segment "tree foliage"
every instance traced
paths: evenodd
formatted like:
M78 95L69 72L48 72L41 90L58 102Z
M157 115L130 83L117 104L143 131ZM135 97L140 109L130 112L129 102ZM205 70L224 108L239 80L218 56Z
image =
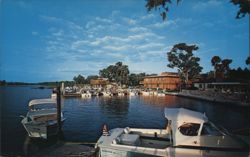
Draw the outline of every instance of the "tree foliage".
M76 84L84 84L85 83L85 79L82 75L78 74L80 75L74 77L73 80L74 80Z
M249 83L250 81L250 70L246 68L244 70L239 67L240 68L234 69L232 69L228 71L228 76L227 80L231 82L234 81L238 82L242 82Z
M8 85L6 84L8 83L4 80L0 80L0 86Z
M239 5L239 11L237 13L236 18L239 19L245 16L247 13L250 14L250 0L231 0L231 4L232 3L235 5Z
M160 14L161 15L163 20L165 20L167 16L167 12L169 11L169 5L173 2L170 0L147 0L146 7L149 13L152 9L157 10L159 10ZM182 1L180 0L176 0L178 5L179 1Z
M129 75L129 85L132 86L138 86L141 80L142 81L146 75L145 73L141 73L137 74L133 73Z
M250 56L246 59L246 62L245 60L246 65L250 65Z
M165 20L167 16L167 14L169 10L169 5L173 2L170 0L147 0L146 7L149 12L153 9L155 10L159 10L160 14L161 15L163 20ZM235 5L239 5L239 11L237 13L236 18L239 19L245 16L246 14L250 14L250 0L231 0L229 1ZM176 0L177 4L178 5L181 0Z
M86 78L85 82L86 84L90 84L90 80L92 79L96 79L100 77L96 75L90 75Z
M110 81L114 81L120 84L120 85L124 84L128 84L128 82L129 70L127 65L123 65L122 62L117 62L115 65L111 65L106 68L103 69L99 71L99 75L102 77L110 79L108 80Z
M169 63L167 66L171 68L177 68L178 72L180 76L181 80L187 84L190 79L193 79L197 77L203 68L199 65L200 58L193 55L193 51L194 51L198 50L198 46L194 45L188 45L185 43L181 43L174 45L172 49L168 52L167 51L167 56Z
M212 67L213 65L214 67L214 77L216 80L219 74L220 74L224 75L221 77L223 77L227 76L228 72L230 69L229 65L233 62L232 61L231 59L223 59L223 60L218 56L213 56L211 60Z

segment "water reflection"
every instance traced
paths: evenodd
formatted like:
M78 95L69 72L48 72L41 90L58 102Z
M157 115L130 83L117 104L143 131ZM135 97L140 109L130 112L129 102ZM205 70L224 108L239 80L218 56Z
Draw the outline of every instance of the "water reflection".
M167 96L163 97L151 96L140 96L139 98L141 102L142 100L143 104L148 105L162 107L176 107L176 96Z
M101 97L96 99L100 100L98 102L102 112L105 114L111 115L109 114L120 115L127 115L129 107L129 98L127 97L122 97L124 98L118 97Z

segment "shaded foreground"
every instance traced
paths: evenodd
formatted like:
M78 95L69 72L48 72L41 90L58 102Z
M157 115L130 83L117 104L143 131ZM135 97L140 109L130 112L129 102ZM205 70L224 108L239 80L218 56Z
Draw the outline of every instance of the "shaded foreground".
M87 157L94 157L95 155L95 149L92 147L87 146L79 143L64 143L62 142L47 148L46 149L35 154L34 155L33 157L57 157L70 156Z

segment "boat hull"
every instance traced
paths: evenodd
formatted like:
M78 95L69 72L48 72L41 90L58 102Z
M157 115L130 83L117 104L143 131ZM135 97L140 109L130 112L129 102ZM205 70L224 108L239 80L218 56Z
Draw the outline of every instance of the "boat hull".
M29 136L29 137L36 138L41 138L46 139L51 136L56 135L57 135L59 131L58 129L58 125L56 121L51 121L53 122L45 122L47 123L43 122L37 123L32 122L28 123L22 123ZM64 120L61 121L62 125L63 125Z
M212 150L192 149L180 148L176 148L170 147L166 149L162 150L156 149L153 151L147 151L144 147L140 152L140 148L138 147L135 148L130 150L131 151L125 150L114 148L114 149L106 147L102 147L104 148L99 148L99 152L98 156L101 157L148 157L159 156L178 157L205 157L203 156L210 157L250 157L249 152L247 151L234 151Z

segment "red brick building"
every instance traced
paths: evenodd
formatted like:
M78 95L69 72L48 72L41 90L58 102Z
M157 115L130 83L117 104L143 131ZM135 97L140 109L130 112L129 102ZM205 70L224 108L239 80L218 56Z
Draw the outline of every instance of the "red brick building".
M181 82L181 81L178 74L177 73L169 72L164 72L159 75L149 76L144 77L144 79L141 83L143 84L144 88L156 88L167 89L171 90L178 89Z

